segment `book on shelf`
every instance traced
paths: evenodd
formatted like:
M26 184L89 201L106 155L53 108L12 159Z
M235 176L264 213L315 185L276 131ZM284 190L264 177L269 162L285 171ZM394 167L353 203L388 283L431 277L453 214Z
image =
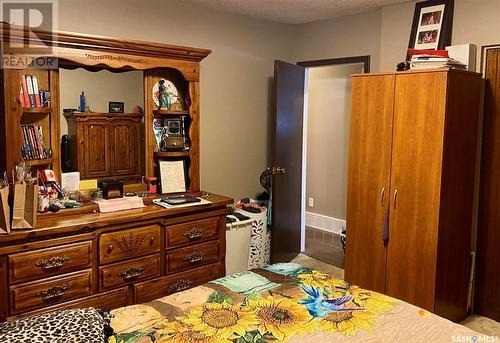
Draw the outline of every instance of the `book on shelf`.
M41 103L42 107L46 108L50 108L51 106L51 92L48 90L40 90L39 93L40 93Z
M50 107L50 91L44 90L39 89L39 86L37 77L32 75L21 75L21 85L19 95L19 101L23 108L43 108Z
M22 75L21 87L22 89L23 97L24 101L23 103L23 107L29 107L30 102L29 99L26 76L24 75Z
M36 108L41 108L40 96L38 88L38 80L36 76L32 76L31 78L33 86L33 90Z
M29 98L29 101L30 107L36 107L36 105L34 91L32 77L31 75L26 75L26 80Z
M21 147L21 153L24 160L46 159L50 157L47 150L45 148L45 143L43 131L43 127L32 124L22 124L21 127L22 129L24 142Z

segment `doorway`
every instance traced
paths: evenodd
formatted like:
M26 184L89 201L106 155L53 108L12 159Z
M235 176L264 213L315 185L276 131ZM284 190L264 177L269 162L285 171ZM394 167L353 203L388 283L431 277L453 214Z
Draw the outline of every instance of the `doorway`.
M302 211L302 250L306 255L322 262L330 264L340 268L344 268L344 252L343 241L346 225L347 173L349 120L351 101L351 75L360 73L369 72L369 56L356 57L330 60L302 62L297 64L306 67L305 80L303 147L303 164L302 193L304 205Z

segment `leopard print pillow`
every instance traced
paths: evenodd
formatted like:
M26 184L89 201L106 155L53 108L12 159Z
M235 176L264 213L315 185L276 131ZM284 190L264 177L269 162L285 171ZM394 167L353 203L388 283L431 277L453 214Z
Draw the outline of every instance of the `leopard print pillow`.
M39 342L42 343L64 343L83 342L96 343L107 342L107 337L113 332L109 325L110 321L109 313L93 308L86 308L84 309L74 309L48 313L4 323L0 323L0 342L9 343Z

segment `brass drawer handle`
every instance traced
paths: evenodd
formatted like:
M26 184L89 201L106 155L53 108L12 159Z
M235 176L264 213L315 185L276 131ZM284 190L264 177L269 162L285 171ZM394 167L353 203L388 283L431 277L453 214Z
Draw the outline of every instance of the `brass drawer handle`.
M43 301L50 301L59 299L64 296L66 291L70 289L71 287L69 284L65 283L61 285L57 285L41 291L33 293L35 295L33 296L41 297Z
M110 244L107 249L108 254L112 252L114 248L115 247L111 244Z
M60 269L66 262L70 260L69 256L64 255L66 256L53 256L47 259L45 259L39 260L35 262L35 266L39 267L44 271L52 271Z
M188 231L184 232L184 234L182 234L190 240L196 240L202 238L205 231L205 229L201 228L193 228Z
M193 282L194 281L181 279L181 280L178 281L170 285L169 288L172 292L177 292L189 289L191 286Z
M122 277L124 281L131 281L139 278L142 274L145 268L143 267L131 267L126 270L119 273L116 275Z
M184 257L184 258L186 262L191 264L194 263L200 262L204 259L205 253L200 251L196 251Z

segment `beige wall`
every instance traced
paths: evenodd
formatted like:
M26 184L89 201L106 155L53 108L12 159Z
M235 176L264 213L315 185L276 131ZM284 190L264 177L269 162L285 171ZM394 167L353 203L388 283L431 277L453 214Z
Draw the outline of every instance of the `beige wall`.
M259 181L260 172L268 166L270 135L271 91L274 59L291 60L294 38L293 27L244 17L239 15L219 13L177 1L150 1L114 0L104 1L88 0L84 1L67 0L59 2L59 30L81 32L127 39L135 39L213 49L212 53L201 63L201 184L203 189L224 194L237 198L252 196L262 190Z
M455 5L452 35L452 44L455 45L471 43L477 45L478 49L477 69L479 72L480 64L480 51L482 45L500 44L500 1L496 0L455 0ZM382 8L381 36L380 49L381 54L380 58L381 64L380 70L385 71L394 70L397 63L404 59L406 53L414 10L415 2L410 2Z
M306 198L314 197L314 207L307 207L306 211L345 220L347 185L347 163L349 118L351 99L351 74L363 72L363 64L356 65L343 65L313 68L309 68L308 89L307 96L308 100L307 125L307 159Z
M351 56L366 55L372 55L372 71L377 71L379 66L380 44L380 34L381 10L365 13L353 16L315 22L298 26L295 41L295 55L297 61L335 58Z
M386 6L379 10L352 16L316 22L297 26L295 53L297 61L364 55L372 55L372 66L371 71L393 71L398 63L405 59L416 1L411 1L391 6ZM452 37L452 45L472 43L478 46L478 71L480 51L481 46L500 43L500 0L455 0L455 4Z
M108 112L109 108L109 101L124 102L124 111L130 113L137 104L143 108L143 75L142 71L133 71L121 73L115 73L105 70L97 72L91 72L81 68L73 70L60 69L60 114L64 108L71 108L78 109L79 105L79 98L82 91L85 92L86 103L92 112ZM61 115L61 134L67 134L67 123L64 117Z
M136 39L207 48L214 50L201 64L201 182L204 189L229 195L238 198L252 195L261 190L258 180L260 172L269 165L273 59L297 61L372 54L372 71L394 70L395 64L404 58L415 2L405 3L362 14L301 25L285 25L232 14L220 13L178 1L90 0L66 0L59 2L59 29L69 31L82 32L128 39ZM470 43L478 45L500 43L500 0L456 0L453 36L453 44Z

